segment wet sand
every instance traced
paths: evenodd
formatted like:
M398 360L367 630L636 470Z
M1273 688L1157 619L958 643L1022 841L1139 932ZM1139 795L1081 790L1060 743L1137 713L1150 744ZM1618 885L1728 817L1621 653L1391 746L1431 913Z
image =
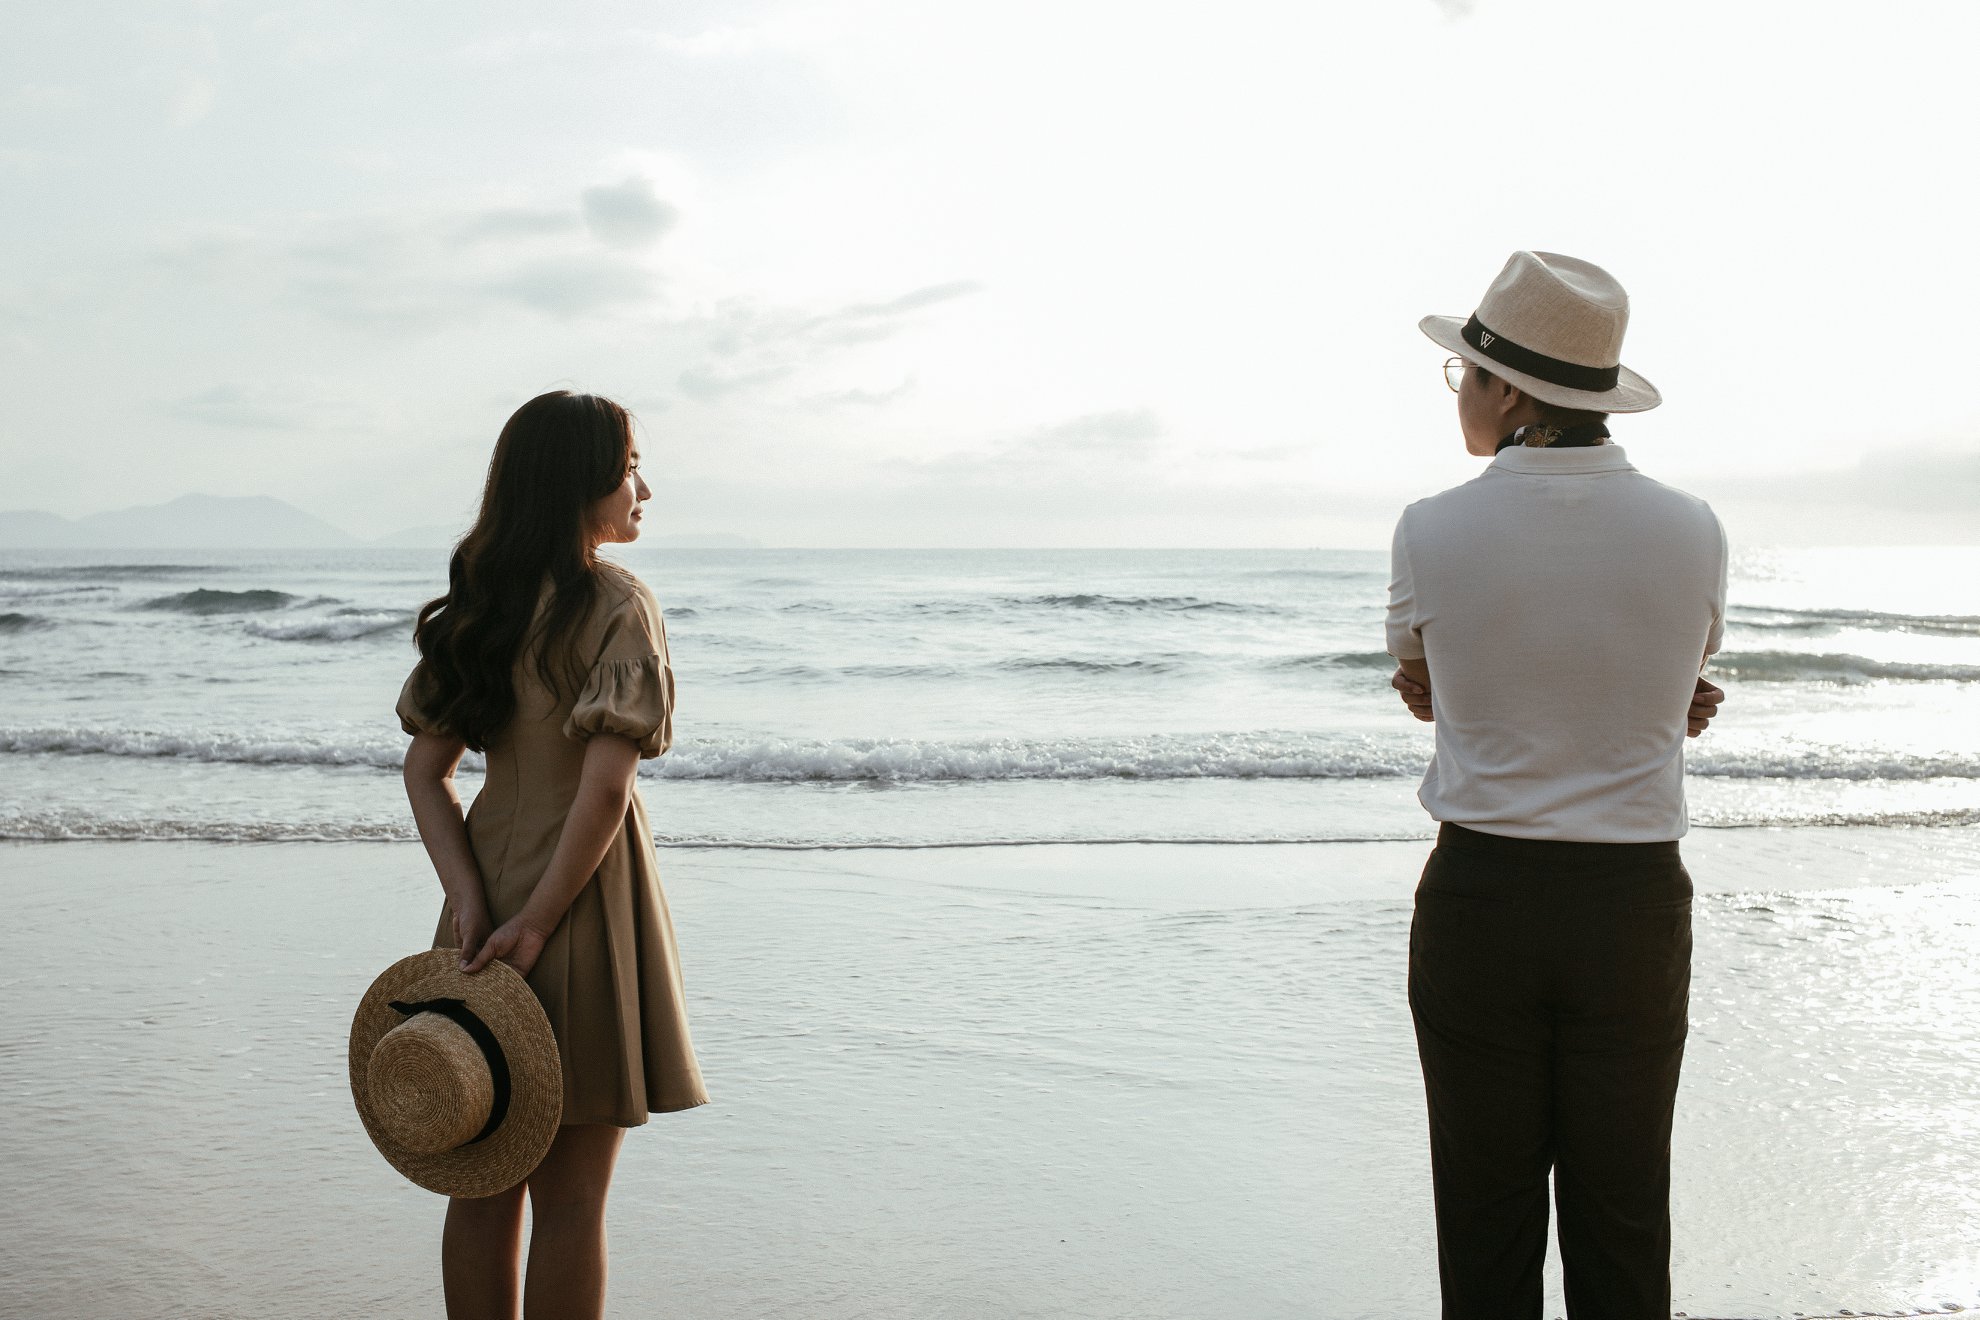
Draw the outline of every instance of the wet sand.
M908 852L662 854L712 1106L655 1120L629 1137L613 1201L613 1314L711 1317L1387 1316L1435 1313L1434 1261L1420 1091L1402 988L1410 892L1426 843L1269 847L1055 847ZM3 1316L428 1316L440 1313L436 1257L441 1200L400 1181L364 1141L345 1088L344 1037L355 1000L375 971L425 943L439 894L416 844L72 844L1 846L0 1160L11 1185L0 1210ZM1677 1139L1677 1308L1694 1316L1893 1314L1980 1304L1980 1086L1980 830L1700 831L1686 848L1701 893L1692 1034Z

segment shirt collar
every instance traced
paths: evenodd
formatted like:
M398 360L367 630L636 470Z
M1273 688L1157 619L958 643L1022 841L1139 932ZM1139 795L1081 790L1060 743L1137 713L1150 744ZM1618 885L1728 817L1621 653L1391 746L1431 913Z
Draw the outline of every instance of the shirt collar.
M1599 445L1557 449L1541 447L1515 446L1500 451L1488 469L1528 475L1582 475L1633 470L1622 447L1613 442Z

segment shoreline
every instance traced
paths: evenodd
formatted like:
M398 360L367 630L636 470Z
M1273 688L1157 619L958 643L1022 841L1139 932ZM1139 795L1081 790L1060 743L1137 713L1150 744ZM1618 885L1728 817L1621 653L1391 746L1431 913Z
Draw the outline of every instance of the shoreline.
M1402 980L1412 888L1430 840L1335 845L1039 847L814 853L672 850L662 861L712 1106L656 1119L629 1137L612 1201L614 1313L997 1318L1041 1312L1097 1320L1434 1314L1435 1269L1421 1098ZM0 1315L422 1316L438 1312L439 1199L400 1181L368 1146L351 1110L343 1061L350 1014L371 975L429 940L441 896L419 845L74 841L0 844L0 888L13 914L0 981L16 1010L0 1031L0 1157L16 1184L0 1215L15 1274ZM1701 894L1693 1018L1674 1174L1677 1306L1695 1316L1898 1314L1980 1299L1964 1265L1980 1157L1944 1081L1980 1066L1980 988L1965 940L1980 917L1980 830L1726 832L1686 853Z
M794 843L656 842L655 848L671 864L748 868L753 860L815 858L829 871L867 859L884 870L906 867L919 857L977 856L960 864L978 882L995 882L994 859L1009 854L1062 879L1080 869L1079 857L1092 856L1092 874L1109 892L1118 889L1119 857L1130 856L1161 877L1194 869L1193 857L1225 849L1247 860L1237 869L1282 876L1305 854L1345 864L1329 870L1331 888L1315 888L1309 900L1408 896L1422 861L1436 841L1433 835L1243 840L1196 839L968 840L945 842ZM1980 874L1980 824L1853 824L1696 826L1680 843L1698 893L1738 893L1915 883ZM235 839L86 837L28 838L0 836L0 853L77 849L271 850L412 849L424 860L416 837Z

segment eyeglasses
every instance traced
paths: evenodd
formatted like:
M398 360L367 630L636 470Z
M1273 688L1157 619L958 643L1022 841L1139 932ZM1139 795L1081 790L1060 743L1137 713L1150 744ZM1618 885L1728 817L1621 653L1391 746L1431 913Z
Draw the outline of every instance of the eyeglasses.
M1460 392L1468 363L1464 358L1454 356L1447 359L1443 365L1444 377L1449 388L1454 392Z

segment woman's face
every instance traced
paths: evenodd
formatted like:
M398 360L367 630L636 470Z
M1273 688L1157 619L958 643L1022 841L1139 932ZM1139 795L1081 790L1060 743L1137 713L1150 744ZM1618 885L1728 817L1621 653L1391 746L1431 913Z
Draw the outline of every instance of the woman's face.
M592 510L592 521L598 544L633 542L639 538L644 504L651 496L651 491L639 473L639 453L636 447L632 450L628 473L619 486L595 503Z

